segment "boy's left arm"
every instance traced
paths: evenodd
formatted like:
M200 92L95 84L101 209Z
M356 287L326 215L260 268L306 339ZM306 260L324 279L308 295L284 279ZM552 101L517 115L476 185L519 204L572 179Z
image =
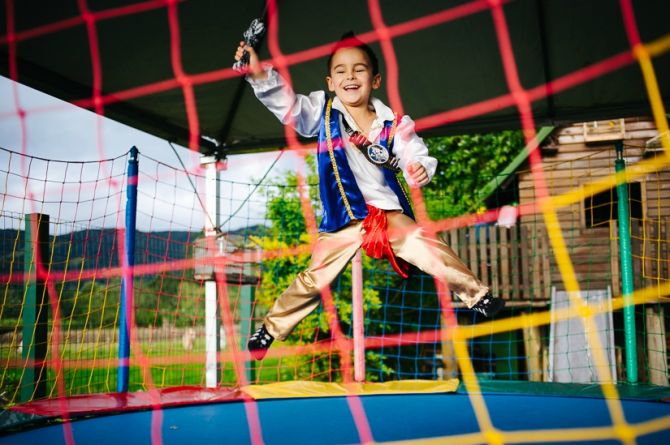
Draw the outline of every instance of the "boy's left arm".
M437 159L428 155L428 149L423 140L415 132L415 125L413 120L409 116L404 115L398 124L395 137L393 148L394 153L399 157L400 161L399 165L403 172L405 178L410 186L417 187L421 187L429 183L434 175L437 165Z

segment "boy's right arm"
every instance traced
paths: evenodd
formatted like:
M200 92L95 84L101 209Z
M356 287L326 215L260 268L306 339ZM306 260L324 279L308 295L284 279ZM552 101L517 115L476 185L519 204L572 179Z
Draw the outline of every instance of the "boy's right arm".
M303 136L309 137L318 135L321 115L325 100L325 93L321 91L314 92L307 96L294 93L292 89L276 71L269 66L262 66L255 51L250 47L241 42L234 59L239 60L245 50L249 53L249 66L246 78L252 87L257 98L285 125L290 125L295 128L297 132Z

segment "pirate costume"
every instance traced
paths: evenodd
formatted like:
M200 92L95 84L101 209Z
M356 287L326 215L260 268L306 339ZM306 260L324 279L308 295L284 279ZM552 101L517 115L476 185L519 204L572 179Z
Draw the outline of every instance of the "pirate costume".
M488 287L482 283L443 241L428 235L415 221L409 201L395 173L416 162L422 163L431 179L436 169L437 160L429 156L425 143L414 133L414 122L407 116L399 118L377 98L371 98L370 102L377 116L366 139L357 131L355 122L337 97L332 98L322 91L314 92L307 96L294 94L274 69L267 68L268 79L260 80L247 79L260 101L285 124L291 124L299 134L308 137L318 136L317 157L320 196L323 206L323 215L310 264L277 299L258 330L250 339L249 350L258 359L262 358L274 339L285 340L298 323L320 304L320 292L334 280L361 247L372 257L388 259L397 273L406 278L410 263L432 276L443 279L467 306L488 316L498 312L504 304L501 300L490 296Z

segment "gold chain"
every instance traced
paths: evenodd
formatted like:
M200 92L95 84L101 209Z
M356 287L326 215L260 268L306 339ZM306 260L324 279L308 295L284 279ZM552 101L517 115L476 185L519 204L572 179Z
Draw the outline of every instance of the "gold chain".
M412 200L410 198L407 194L403 185L405 183L404 176L402 182L399 180L398 179L398 184L410 207L413 210ZM396 175L397 180L399 176L402 177L402 175Z
M353 214L344 190L340 177L337 165L335 158L333 144L331 134L330 120L332 104L332 98L329 97L326 108L325 125L327 146L332 165L335 178L347 212L351 220L355 220L356 219Z
M388 142L387 144L389 152L391 151L391 147L395 134L397 127L397 121L398 121L397 117L397 113L394 113L394 117L389 135Z
M390 153L392 144L397 128L398 118L397 113L394 113L394 118L389 135L388 141L387 145ZM404 178L399 172L396 178L400 177L404 179L401 182L399 179L398 184L402 192L410 206L413 207L411 200L407 194L403 183L405 183Z

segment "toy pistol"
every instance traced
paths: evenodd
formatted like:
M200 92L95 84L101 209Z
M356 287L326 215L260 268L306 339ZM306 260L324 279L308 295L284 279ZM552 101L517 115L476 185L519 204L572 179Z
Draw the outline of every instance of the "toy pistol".
M243 38L246 44L255 49L259 43L265 31L265 26L261 19L254 19L247 30L243 34ZM233 64L233 69L241 73L249 63L249 55L247 51L245 51L241 59Z

